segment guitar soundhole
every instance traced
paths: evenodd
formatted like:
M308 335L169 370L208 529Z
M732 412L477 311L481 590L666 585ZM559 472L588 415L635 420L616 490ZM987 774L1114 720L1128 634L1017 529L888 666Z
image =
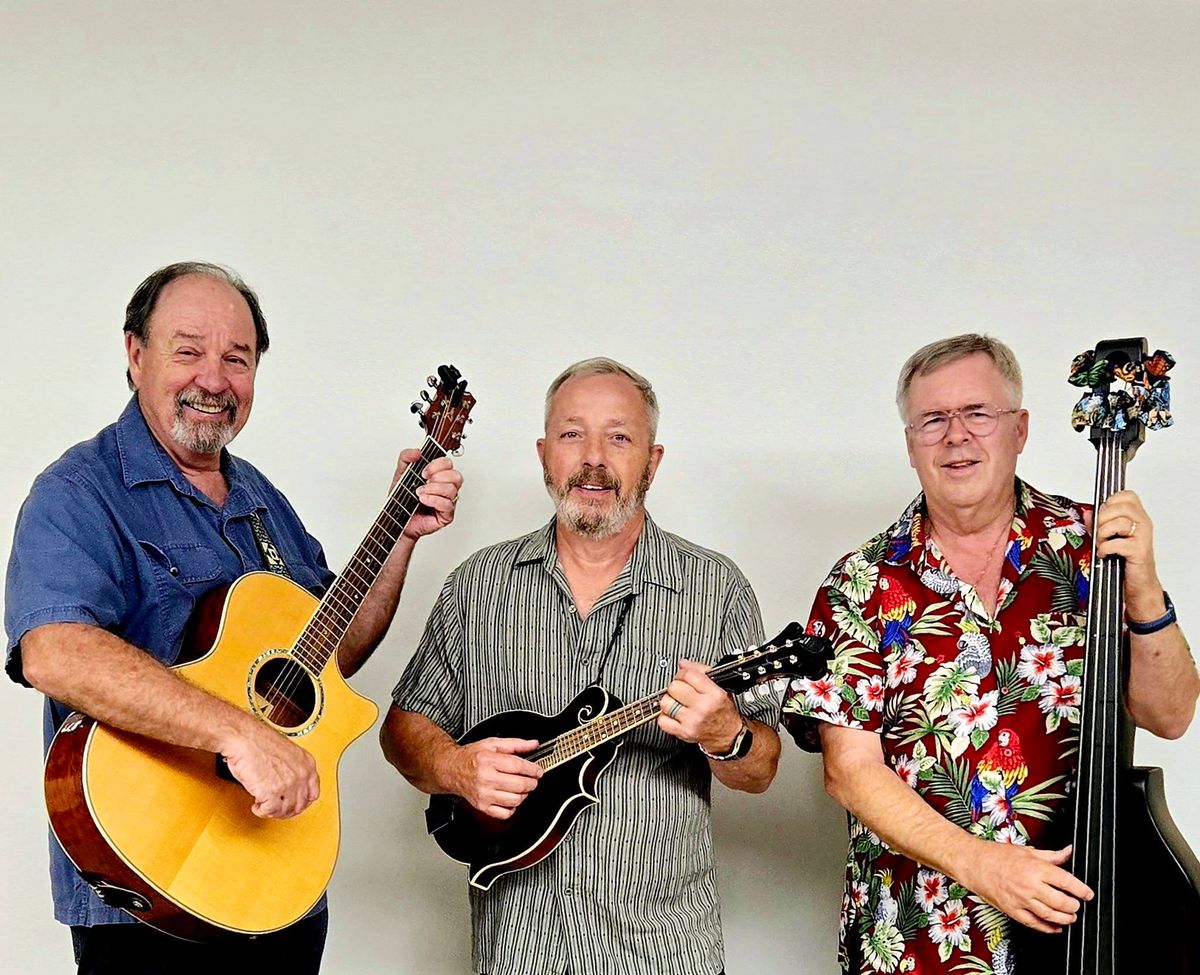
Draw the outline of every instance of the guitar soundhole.
M318 691L313 678L305 668L287 657L281 656L265 660L255 674L253 687L256 710L273 725L286 731L299 729L309 724L317 709Z

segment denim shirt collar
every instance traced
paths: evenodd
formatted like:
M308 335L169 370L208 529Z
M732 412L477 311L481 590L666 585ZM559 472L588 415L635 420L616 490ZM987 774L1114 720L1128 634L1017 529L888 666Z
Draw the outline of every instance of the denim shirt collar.
M193 486L150 430L135 392L117 421L116 435L122 474L126 487L131 489L139 485L154 483L170 483L176 491L223 513L226 518L244 516L266 507L249 493L241 470L243 463L223 448L220 457L220 466L230 489L224 506L218 507L214 501Z

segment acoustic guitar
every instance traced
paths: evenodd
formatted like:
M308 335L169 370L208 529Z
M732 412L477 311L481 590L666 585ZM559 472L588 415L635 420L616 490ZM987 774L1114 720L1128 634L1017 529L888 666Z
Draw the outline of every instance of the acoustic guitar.
M176 674L262 720L314 756L320 778L321 796L300 815L287 819L260 819L252 814L250 796L231 776L221 756L152 740L102 724L79 712L69 715L50 745L45 770L45 794L53 834L99 899L164 932L191 940L210 940L226 933L259 934L280 929L303 917L318 902L332 875L339 848L338 764L345 749L374 723L378 707L349 688L339 671L335 651L418 505L419 468L458 448L474 399L453 366L441 366L415 409L427 434L418 463L404 472L346 567L320 600L282 575L254 571L208 594L196 607Z
M556 716L521 710L502 712L480 722L457 741L463 745L490 737L535 739L539 747L522 757L539 765L545 773L509 819L497 819L480 812L459 796L441 794L432 796L426 814L428 829L441 849L452 858L467 865L470 884L485 891L502 875L533 866L552 853L567 835L580 813L598 803L597 779L614 761L623 735L657 718L665 688L626 706L598 684L587 687ZM777 678L816 677L826 672L834 650L827 639L804 634L802 625L794 621L771 642L724 658L707 674L719 687L736 694Z

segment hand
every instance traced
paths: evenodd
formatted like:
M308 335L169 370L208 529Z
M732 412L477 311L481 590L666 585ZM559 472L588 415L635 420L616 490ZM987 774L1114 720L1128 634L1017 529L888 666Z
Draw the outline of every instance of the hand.
M507 819L537 785L543 771L540 766L518 756L534 750L540 744L535 740L503 738L489 738L461 747L456 757L458 761L456 794L461 795L476 809L492 818Z
M1121 491L1110 496L1099 508L1094 533L1097 538L1097 557L1119 556L1125 560L1125 587L1126 607L1129 618L1137 620L1151 620L1162 616L1166 611L1162 590L1156 571L1153 547L1154 526L1137 495L1131 491ZM1089 528L1091 519L1085 518Z
M664 732L684 741L697 743L717 755L728 750L742 726L743 720L733 703L732 698L708 677L706 665L684 659L680 660L678 672L660 702L660 714L657 719L658 726Z
M454 468L451 458L443 457L428 463L420 473L425 482L416 491L421 504L404 530L404 535L415 542L419 537L435 532L451 523L454 517L457 497L463 481L462 474ZM413 448L401 451L392 486L396 484L410 465L423 463L421 453Z
M1023 924L1045 933L1057 933L1076 920L1081 900L1091 900L1094 895L1091 889L1060 866L1070 860L1071 848L1049 851L1003 843L981 841L973 851L973 863L961 881L970 889L994 906Z
M220 750L231 773L254 799L251 811L261 818L289 818L302 812L318 798L320 789L316 763L310 754L261 721L251 719L253 723L247 727L255 730L236 738Z

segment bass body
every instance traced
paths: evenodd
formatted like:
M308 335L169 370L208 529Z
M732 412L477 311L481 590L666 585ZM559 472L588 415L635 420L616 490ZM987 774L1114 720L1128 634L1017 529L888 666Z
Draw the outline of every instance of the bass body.
M176 674L231 704L253 712L313 755L321 781L321 796L299 817L265 820L251 814L249 797L212 753L176 746L114 729L78 712L68 717L51 744L46 763L45 792L51 827L63 850L102 900L169 934L203 941L225 932L260 933L280 929L303 916L319 899L332 875L339 843L337 767L344 750L373 724L378 708L347 686L333 658L314 676L285 654L314 613L319 601L293 582L268 572L255 572L207 595L198 608L184 656L204 655L176 668ZM282 668L290 669L289 694L283 696L266 683Z

